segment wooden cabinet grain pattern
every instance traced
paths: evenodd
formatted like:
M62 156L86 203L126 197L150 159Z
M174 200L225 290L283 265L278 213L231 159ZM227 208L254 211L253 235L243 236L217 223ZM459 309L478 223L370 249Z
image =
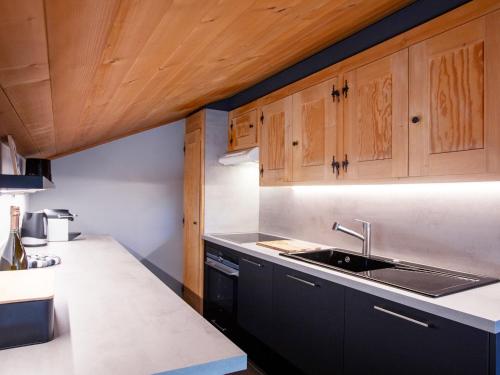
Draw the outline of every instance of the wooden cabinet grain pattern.
M204 147L204 111L200 111L187 119L186 123L184 169L184 196L183 200L184 214L183 240L184 262L183 278L185 288L199 297L203 297L203 249L201 236L203 232L203 213Z
M261 108L261 116L262 120L260 134L260 180L262 185L278 185L289 181L291 176L291 134L292 112L292 97L287 97L265 106Z
M235 151L249 148L257 146L258 142L257 110L252 110L248 112L232 118L229 124L228 145L228 151Z
M390 53L379 47L380 55L364 53L365 59L354 56L331 67L332 77L307 88L302 85L290 85L301 89L297 92L284 88L263 98L259 103L264 120L260 130L259 143L261 155L261 185L286 185L308 183L361 183L373 181L402 182L406 181L425 182L476 180L498 180L500 175L500 111L497 97L500 93L500 12L498 10L450 28L442 25L419 39L412 34L415 40L411 43L402 41L400 50L389 49ZM334 85L340 92L340 103L333 103L331 93ZM252 105L245 105L242 110L234 110L236 114L243 116L252 110ZM339 176L333 174L332 162L340 162ZM316 81L311 76L304 80L312 83ZM348 63L352 60L356 64L351 68ZM321 79L329 78L323 73Z
M479 174L500 171L500 149L499 110L495 98L500 92L500 76L498 72L498 63L500 56L500 12L496 12L458 27L410 47L410 115L414 123L410 124L410 176L436 176L460 174Z
M401 177L408 176L408 49L396 53L344 74L344 84L348 89L344 103L343 131L344 135L344 179L363 179Z
M292 98L293 103L292 148L293 167L292 176L292 181L316 181L335 180L337 175L332 166L332 161L340 159L337 143L337 110L341 105L339 96L335 96L335 90L338 90L338 77L329 80L294 94Z

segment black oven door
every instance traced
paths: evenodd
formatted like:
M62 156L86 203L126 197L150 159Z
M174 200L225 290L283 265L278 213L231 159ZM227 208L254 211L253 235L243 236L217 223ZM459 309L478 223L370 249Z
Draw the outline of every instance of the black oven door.
M236 325L238 280L239 272L236 265L229 261L224 260L221 258L210 257L208 253L205 262L205 278L204 317L208 320L221 331L229 336Z

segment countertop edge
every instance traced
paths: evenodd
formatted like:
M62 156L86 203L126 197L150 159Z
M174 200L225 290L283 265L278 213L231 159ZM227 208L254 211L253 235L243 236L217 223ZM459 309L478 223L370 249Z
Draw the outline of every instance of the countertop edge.
M204 240L265 260L303 272L333 282L398 303L404 304L410 307L464 324L493 334L500 334L500 320L492 320L487 318L474 315L458 310L449 307L441 306L433 302L432 298L424 297L414 293L371 281L307 263L280 256L274 256L256 251L243 244L239 244L218 238L208 234L203 235Z
M247 369L247 355L235 356L220 360L199 364L187 367L154 374L155 375L196 375L203 374L210 375L227 374L235 372L242 371Z

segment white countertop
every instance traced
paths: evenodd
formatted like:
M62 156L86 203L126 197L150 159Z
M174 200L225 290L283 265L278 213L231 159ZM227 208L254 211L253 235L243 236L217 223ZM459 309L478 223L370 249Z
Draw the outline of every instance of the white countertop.
M222 374L246 369L246 354L205 320L130 254L117 242L108 236L87 236L71 242L51 243L46 247L28 250L32 253L54 254L61 257L62 264L52 267L55 271L55 338L51 342L0 351L0 374L40 375L47 374L90 374L94 375L107 374Z
M500 283L493 284L441 297L437 298L426 297L415 293L326 268L280 256L278 251L259 246L254 243L240 244L218 238L216 234L205 234L204 239L231 249L306 273L349 287L414 308L474 327L495 334L500 333ZM332 247L315 243L318 247L327 248Z

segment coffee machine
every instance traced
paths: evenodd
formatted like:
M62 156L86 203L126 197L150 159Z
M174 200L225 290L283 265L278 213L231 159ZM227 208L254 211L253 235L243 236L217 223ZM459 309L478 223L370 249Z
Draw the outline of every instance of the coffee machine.
M77 237L82 233L78 232L69 232L69 222L74 220L76 215L70 213L68 209L45 209L44 211L48 219L48 229L47 238L49 242L66 241L71 241Z

